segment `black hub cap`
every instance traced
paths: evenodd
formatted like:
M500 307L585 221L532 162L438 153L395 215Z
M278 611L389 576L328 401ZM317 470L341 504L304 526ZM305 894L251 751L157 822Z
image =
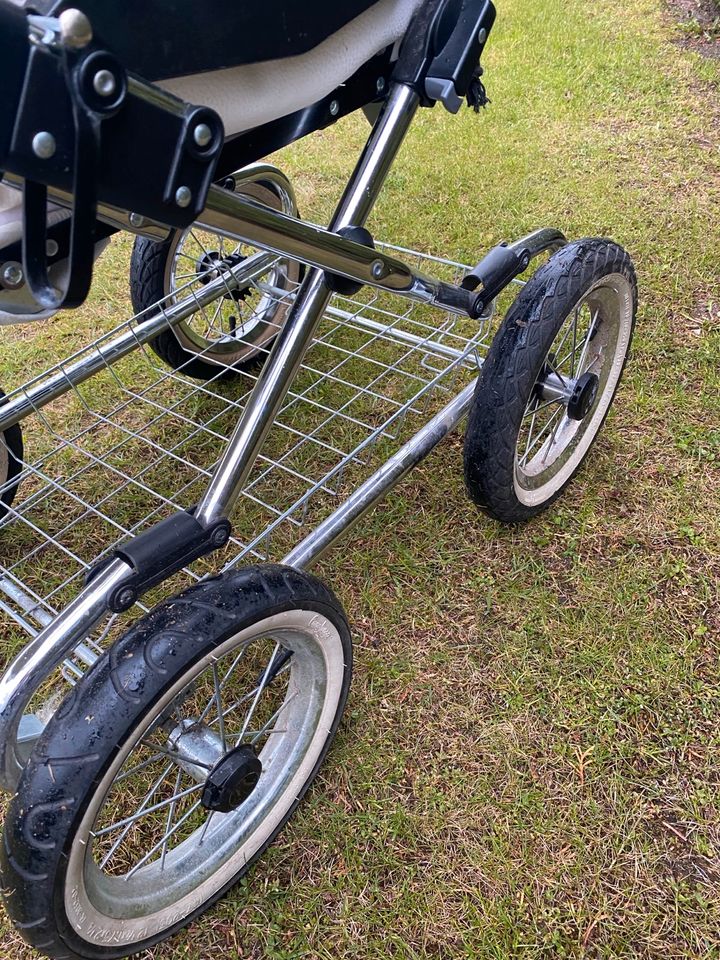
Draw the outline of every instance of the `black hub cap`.
M238 265L247 258L243 254L236 253L223 257L220 252L212 250L203 254L196 262L196 271L200 283L206 285L217 276L220 269L228 269ZM251 290L251 285L234 289L225 294L225 299L231 299L237 302L244 302Z
M567 407L567 414L569 418L578 421L583 420L592 407L597 396L599 385L599 379L595 374L587 372L578 379Z
M229 812L237 808L251 795L259 780L263 765L251 746L244 744L232 750L219 760L207 778L202 792L201 803L206 810L222 812Z

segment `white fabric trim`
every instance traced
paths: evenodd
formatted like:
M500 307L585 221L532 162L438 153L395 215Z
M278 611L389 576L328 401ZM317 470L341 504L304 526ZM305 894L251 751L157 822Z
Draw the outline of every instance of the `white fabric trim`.
M227 135L233 135L287 115L312 104L329 94L375 55L403 36L414 13L423 0L380 0L376 4L311 51L299 56L232 68L164 81L160 85L185 101L214 108L223 119Z

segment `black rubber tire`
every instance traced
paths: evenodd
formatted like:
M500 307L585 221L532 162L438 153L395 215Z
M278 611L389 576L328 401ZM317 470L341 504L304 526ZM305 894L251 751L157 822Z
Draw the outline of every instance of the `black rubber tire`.
M174 247L176 234L172 232L167 239L161 242L138 236L134 243L131 257L129 278L131 301L136 314L152 307L172 292L166 286L166 268ZM200 381L217 380L232 381L242 377L245 373L258 370L263 364L267 356L267 348L260 350L245 360L236 362L224 368L218 364L204 360L185 348L172 329L165 329L148 344L158 357L171 368ZM304 269L300 264L298 278L302 279Z
M340 603L322 581L288 567L265 565L233 571L200 583L158 607L139 621L94 665L58 708L35 747L7 812L0 861L3 898L10 917L21 935L36 949L51 957L108 960L144 950L180 929L218 900L255 862L291 816L319 768L337 730L349 690L352 667L352 647L349 628ZM235 632L275 614L296 609L317 611L333 623L342 640L344 673L337 713L318 761L288 813L260 849L234 878L199 908L159 935L119 949L89 943L70 925L63 902L69 853L84 812L123 741L176 679Z
M24 449L22 431L19 423L7 428L3 433L0 442L6 448L0 452L0 520L6 515L15 498L20 482L19 478L23 468ZM0 409L6 396L4 392L0 390ZM7 453L7 462L5 463L5 453Z
M525 522L549 507L561 494L576 474L587 454L562 486L539 505L529 506L518 499L514 484L517 440L534 387L553 343L570 312L592 285L604 276L620 272L632 287L631 339L637 306L637 280L631 259L623 248L606 239L585 239L569 244L553 255L528 281L509 310L494 339L482 369L469 413L464 445L464 473L468 494L479 508L494 519L511 524Z

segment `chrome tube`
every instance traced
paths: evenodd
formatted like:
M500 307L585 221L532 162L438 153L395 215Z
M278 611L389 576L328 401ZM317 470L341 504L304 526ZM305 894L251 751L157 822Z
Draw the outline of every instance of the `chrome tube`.
M247 166L232 175L240 182L256 182L261 181L269 185L281 199L283 213L292 216L297 213L297 206L293 187L286 175L279 168L267 163L259 162ZM168 226L108 204L98 204L97 215L99 220L117 229L160 241L166 239L171 231ZM69 192L48 186L48 198L50 203L72 210L73 204L73 195ZM3 178L5 184L21 192L24 182L22 178L6 172ZM215 190L228 193L218 186Z
M18 733L23 713L35 691L53 670L60 665L71 649L84 639L87 635L107 613L107 594L122 582L131 571L127 564L118 559L105 568L54 620L23 648L7 669L0 680L0 787L10 791L14 790L25 762L33 745L33 739L23 738L22 744L18 740ZM28 753L23 754L23 744Z
M335 232L343 226L364 224L372 195L372 176L368 173L368 189L355 195L360 213L357 217L336 218L328 229L282 214L249 199L214 186L210 188L205 209L197 220L201 227L237 241L243 241L308 264L321 270L340 275L365 284L421 302L436 305L458 315L467 316L467 310L451 295L455 288L413 269L395 257L340 236Z
M306 276L286 322L241 416L240 420L208 487L196 510L197 520L206 525L230 513L247 479L267 433L273 423L331 296L320 269L313 269ZM362 225L370 211L419 105L418 95L406 85L395 85L391 90L387 103L378 120L338 206L330 226L331 232L350 225ZM253 242L261 242L257 236Z
M476 380L465 388L371 476L284 558L282 562L300 569L306 569L318 560L400 481L432 451L456 426L469 409L475 388Z
M61 368L57 373L30 386L0 407L0 432L13 425L128 354L141 345L149 342L161 331L180 322L211 303L220 295L263 273L276 258L274 254L259 253L229 269L197 292L164 309L160 308L158 312L86 354L76 361Z
M568 241L562 232L554 228L540 228L521 238L509 244L509 248L518 252L525 251L529 254L531 259L536 257L542 253L548 251L554 252L566 245Z

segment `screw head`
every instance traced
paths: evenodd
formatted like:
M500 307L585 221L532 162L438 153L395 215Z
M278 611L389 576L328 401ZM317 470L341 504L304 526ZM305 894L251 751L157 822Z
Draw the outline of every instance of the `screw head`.
M72 8L64 11L59 15L60 33L63 45L70 49L82 49L90 43L93 37L92 25L86 15L77 9Z
M193 132L193 138L196 145L202 148L207 146L211 142L213 135L211 128L206 123L201 123L196 126Z
M145 218L141 215L135 212L131 212L128 219L131 226L138 228L144 226L145 222Z
M375 260L371 266L371 270L372 276L376 279L380 279L384 276L385 270L383 262L379 260Z
M18 262L10 261L3 266L2 273L2 282L5 287L9 289L16 289L23 285L24 281L24 274L21 266Z
M340 109L340 105L338 100L332 100L329 106L330 114L333 116L338 116Z
M49 159L56 153L56 142L52 134L46 131L40 131L33 136L32 145L32 149L35 155L41 159Z
M177 205L182 208L185 208L189 206L192 200L192 193L188 186L181 186L176 190L175 199Z
M222 526L215 529L211 535L211 542L214 547L217 548L224 546L227 542L229 538L229 531L226 526Z
M106 69L102 69L97 72L93 78L93 88L101 97L110 97L117 91L117 84L116 79L112 72Z
M46 252L47 256L52 257L56 255L59 251L59 247L58 242L52 239L49 239L46 244Z
M137 598L136 593L132 588L127 587L120 590L116 597L116 602L117 606L123 609L127 609L133 605Z
M478 41L481 45L484 44L487 38L487 31L485 28L481 28L478 34Z
M385 81L384 77L378 77L376 84L376 88L379 94L385 89Z

